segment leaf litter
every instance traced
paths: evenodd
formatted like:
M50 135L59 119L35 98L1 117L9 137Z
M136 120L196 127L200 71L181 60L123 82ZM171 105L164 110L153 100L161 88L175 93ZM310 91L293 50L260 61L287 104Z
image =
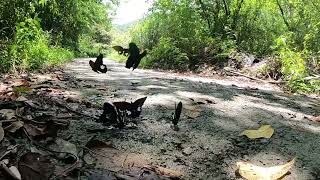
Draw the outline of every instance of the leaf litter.
M83 175L87 174L90 179L98 179L98 177L108 177L109 179L134 178L148 177L165 179L165 177L177 177L177 173L168 169L152 166L141 154L129 153L123 152L114 148L111 143L95 139L91 139L85 144L81 145L72 143L65 139L59 138L59 134L70 125L70 120L80 118L78 117L99 119L98 114L94 115L88 109L94 109L91 102L73 96L65 90L66 84L77 87L80 83L70 77L62 76L66 74L61 70L58 70L58 75L51 74L50 77L38 76L36 74L16 80L10 76L4 82L7 84L1 84L0 122L0 142L7 141L5 153L1 155L0 163L2 162L0 173L15 179L31 180L38 179L40 180L62 178L72 178L79 179L73 172L82 172ZM144 102L146 101L147 97L138 99L133 103L122 101L112 103L116 113L116 122L123 121L124 126L133 119L140 116ZM97 173L95 169L90 169L86 162L89 156L94 156L92 163L97 164L102 161L109 162L109 165L105 164L111 170L121 170L121 172L115 171L108 171ZM9 163L17 162L17 167L11 165L9 169L2 160L6 157ZM7 132L23 138L16 139L11 136L7 136ZM13 144L12 143L19 145L15 150L10 148ZM101 87L100 89L107 90ZM18 151L22 153L17 154Z

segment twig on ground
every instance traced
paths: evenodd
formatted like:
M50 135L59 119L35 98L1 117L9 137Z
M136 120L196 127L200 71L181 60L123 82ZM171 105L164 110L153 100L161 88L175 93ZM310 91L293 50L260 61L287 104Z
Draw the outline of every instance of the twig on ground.
M281 84L284 82L279 81L281 82L273 81L266 81L253 77L247 75L237 72L229 70L224 69L226 70L225 71L235 74L241 76L248 78L252 80L254 80L266 83L277 84Z

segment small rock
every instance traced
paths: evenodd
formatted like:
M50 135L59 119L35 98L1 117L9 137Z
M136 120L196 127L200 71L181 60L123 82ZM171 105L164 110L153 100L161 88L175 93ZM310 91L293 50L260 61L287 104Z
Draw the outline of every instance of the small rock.
M268 143L270 141L267 139L261 139L260 142L263 143Z
M190 147L186 147L188 148L184 148L182 152L184 155L191 155L193 153L193 149Z

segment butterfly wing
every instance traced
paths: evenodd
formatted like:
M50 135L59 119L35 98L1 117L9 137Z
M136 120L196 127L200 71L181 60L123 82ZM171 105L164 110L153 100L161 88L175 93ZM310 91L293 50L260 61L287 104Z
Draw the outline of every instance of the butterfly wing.
M97 72L97 70L95 66L95 63L91 60L90 59L89 64L93 71Z
M112 48L117 51L119 52L120 50L122 52L124 48L121 46L113 46Z
M139 117L141 113L142 109L142 107L147 98L148 97L143 97L145 98L141 98L132 103L131 104L129 111L131 112L131 115L129 115L133 118Z
M100 115L98 123L99 122L106 124L104 123L110 123L112 124L117 123L117 113L114 106L112 104L108 103L104 103L103 108L103 113Z
M181 115L182 109L182 102L179 102L175 110L175 112L174 117L172 121L174 125L177 125Z
M113 103L117 110L124 111L128 110L130 108L131 104L131 103L123 101L119 101L121 102L113 102Z

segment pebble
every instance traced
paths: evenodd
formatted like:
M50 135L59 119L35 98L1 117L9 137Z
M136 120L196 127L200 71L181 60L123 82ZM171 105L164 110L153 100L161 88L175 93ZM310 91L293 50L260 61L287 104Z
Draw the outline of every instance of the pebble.
M186 147L188 148L184 148L182 152L183 152L183 154L187 155L191 155L193 153L193 149L190 147Z

